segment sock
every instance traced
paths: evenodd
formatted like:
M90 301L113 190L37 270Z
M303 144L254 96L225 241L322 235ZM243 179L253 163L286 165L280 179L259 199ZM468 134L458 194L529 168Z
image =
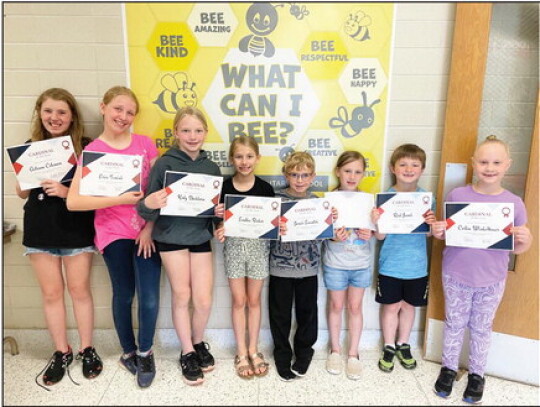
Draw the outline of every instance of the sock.
M150 350L149 350L145 352L143 352L137 351L137 355L142 356L140 357L145 357L151 354L152 352L151 348Z
M131 357L135 354L135 351L128 353L124 353L122 356L123 359L125 360Z
M392 348L393 349L395 349L395 345L393 344L389 344L385 343L384 345L385 347L388 346Z

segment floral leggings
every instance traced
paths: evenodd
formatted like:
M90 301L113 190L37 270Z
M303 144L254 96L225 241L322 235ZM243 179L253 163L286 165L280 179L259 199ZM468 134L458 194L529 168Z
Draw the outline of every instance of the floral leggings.
M465 328L469 327L470 334L469 349L469 373L474 373L483 377L485 369L490 344L493 321L504 292L506 279L493 285L485 287L472 287L459 283L443 272L443 286L445 301L445 316L444 337L442 359L442 365L457 372L464 335Z

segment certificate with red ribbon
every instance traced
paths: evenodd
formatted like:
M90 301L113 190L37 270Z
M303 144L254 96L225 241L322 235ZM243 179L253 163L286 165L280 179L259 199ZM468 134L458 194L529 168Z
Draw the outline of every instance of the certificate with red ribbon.
M513 234L509 231L513 227L514 213L514 207L513 203L477 203L445 202L444 206L446 223L446 245L451 246L499 250L513 250L514 246Z
M245 196L241 195L226 194L224 202L225 203L224 222L224 232L225 236L261 239L279 239L279 226L281 203L281 199L273 197Z
M75 155L71 137L68 135L5 148L8 154L21 190L26 190L40 187L42 181L49 179L62 183L71 180L75 172L77 160Z
M213 217L215 207L219 202L223 181L223 177L197 173L191 173L171 171L165 171L164 187L168 195L167 200L167 205L160 210L160 215L176 216L199 217Z
M141 173L143 160L143 156L111 153L107 153L87 151L83 151L82 156L82 172L80 184L80 195L103 196L118 196L126 192L141 192Z
M378 222L378 232L384 234L400 234L423 233L428 233L430 230L429 224L425 223L425 216L432 206L432 192L392 192L390 193L377 193L376 198L377 208L380 214Z
M295 201L290 201L282 202L281 207L281 222L285 222L286 226L286 234L281 236L281 241L298 241L322 239L328 239L333 237L333 225L331 207L330 201L325 198L312 198Z

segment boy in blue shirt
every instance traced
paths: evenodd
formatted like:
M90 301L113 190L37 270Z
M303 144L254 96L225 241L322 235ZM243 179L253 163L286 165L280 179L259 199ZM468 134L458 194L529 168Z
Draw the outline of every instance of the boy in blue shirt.
M428 283L427 252L427 238L431 234L382 234L375 232L377 239L383 241L379 256L379 264L376 299L382 306L381 323L384 341L383 354L378 364L379 368L385 372L391 372L394 367L394 356L397 356L402 366L407 369L414 369L417 364L410 351L409 340L415 317L415 307L427 305ZM387 192L425 192L418 184L418 180L424 171L426 162L426 154L421 148L413 144L405 144L398 147L391 156L390 169L395 178L395 183ZM425 214L426 223L430 224L436 221L434 213L431 209ZM375 208L373 212L373 220L376 224L380 215ZM434 202L432 208L436 206Z

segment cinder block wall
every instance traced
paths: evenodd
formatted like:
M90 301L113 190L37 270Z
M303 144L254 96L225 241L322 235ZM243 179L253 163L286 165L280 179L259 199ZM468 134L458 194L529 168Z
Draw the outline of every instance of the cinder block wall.
M88 133L91 137L97 136L101 128L98 104L105 90L114 85L127 85L127 70L123 38L122 5L117 3L4 3L4 147L22 143L29 137L29 122L37 95L50 86L65 87L73 93L81 104ZM395 147L406 142L416 143L427 151L427 168L420 184L427 189L435 191L437 185L455 9L453 3L402 3L396 5L394 43L385 163ZM4 244L4 287L3 292L4 328L45 328L40 289L27 258L23 257L22 232L23 201L15 195L14 176L10 165L4 165L3 181L4 191L4 219L17 225L18 229L11 242ZM96 328L113 328L111 312L111 288L106 268L101 256L96 254L92 276L92 285L96 310ZM214 305L208 328L231 328L229 289L223 271L221 245L215 244L215 274ZM364 329L377 335L379 330L379 306L374 302L375 291L368 289L364 299ZM163 271L159 328L172 328L169 285ZM319 292L319 327L326 331L326 291L321 277ZM418 312L413 334L421 338L424 327L425 308ZM69 310L69 327L75 327L69 296L65 296ZM263 328L268 328L268 311L263 307ZM385 172L383 188L390 186L390 175ZM263 292L263 304L267 303L267 288Z

